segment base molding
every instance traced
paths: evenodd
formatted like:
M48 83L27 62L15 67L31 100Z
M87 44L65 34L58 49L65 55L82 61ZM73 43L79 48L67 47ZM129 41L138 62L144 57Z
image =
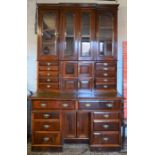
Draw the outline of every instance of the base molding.
M70 139L64 139L64 143L69 144L74 144L72 143L77 144L81 144L79 143L85 144L89 144L90 139L89 141L89 139L82 139L78 138L80 139L74 138Z

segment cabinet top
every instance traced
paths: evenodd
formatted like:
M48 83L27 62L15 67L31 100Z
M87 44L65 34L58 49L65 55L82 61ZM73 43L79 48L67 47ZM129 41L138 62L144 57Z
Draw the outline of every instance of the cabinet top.
M38 92L36 93L29 98L33 100L38 99L45 99L49 100L47 99L58 100L71 100L86 99L91 99L89 100L93 99L98 100L96 99L112 100L118 100L122 99L122 96L117 92L110 92L94 93L69 93L47 92Z

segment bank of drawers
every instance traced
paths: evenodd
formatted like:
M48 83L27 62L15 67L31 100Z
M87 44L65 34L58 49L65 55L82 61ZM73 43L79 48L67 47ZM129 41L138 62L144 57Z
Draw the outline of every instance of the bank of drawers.
M57 62L51 62L43 61L39 61L38 64L38 87L39 91L47 91L58 90L59 88L59 63Z
M62 140L61 135L62 131L61 126L61 119L62 121L61 114L61 110L66 110L75 109L75 102L73 101L67 101L49 100L36 100L32 101L32 146L36 146L45 147L45 146L56 147L62 146Z
M106 90L104 91L111 90L109 91L114 90L116 89L116 62L114 61L108 61L104 62L97 62L95 65L95 89L98 90L103 90L101 91Z

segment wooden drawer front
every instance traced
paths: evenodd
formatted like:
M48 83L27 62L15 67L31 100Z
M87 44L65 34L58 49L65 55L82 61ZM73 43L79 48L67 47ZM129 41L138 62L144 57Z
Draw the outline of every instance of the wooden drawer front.
M60 119L60 112L57 112L53 111L51 112L33 112L33 118L36 119Z
M33 110L37 109L35 110L39 109L37 110L42 109L42 110L46 109L50 110L51 109L60 109L59 103L60 105L59 101L33 101L32 104L32 108Z
M115 134L107 133L103 134L105 133L100 133L96 132L94 133L93 134L93 144L120 144L119 135L120 134L114 133Z
M46 77L44 76L49 77L58 77L59 76L59 72L57 71L39 71L39 76L42 77Z
M57 83L49 83L43 84L45 83L39 83L39 89L45 90L58 89L59 88L59 84Z
M120 127L119 126L119 122L117 121L106 121L98 120L94 120L93 127L94 127L94 131L119 131Z
M103 78L96 78L95 81L96 85L110 84L115 84L116 82L116 78L112 77L105 77Z
M93 118L96 119L120 119L120 113L114 112L94 112L93 114Z
M108 71L96 70L96 76L99 77L115 77L116 75L116 71L111 72L113 71Z
M60 64L58 62L54 62L44 61L39 61L39 66L58 66Z
M59 131L60 129L60 124L59 120L55 120L57 121L33 121L33 130L36 131Z
M60 134L58 133L34 133L33 136L33 144L45 144L56 145L60 145L61 143Z
M59 79L57 78L44 77L40 77L39 79L39 83L58 83L59 81Z
M90 109L103 110L120 110L121 106L121 103L117 101L113 102L114 101L80 101L79 104L79 109L85 109L92 110Z
M41 71L45 71L43 70L48 71L58 71L59 69L59 67L57 66L39 66L39 70Z
M69 110L75 109L75 102L73 101L62 101L60 104L61 109L62 109L66 110L64 109Z
M99 63L97 62L95 67L97 68L95 69L103 69L107 67L108 68L114 68L115 70L116 64L115 62L106 61L108 62Z
M93 80L94 79L90 78L85 79L87 78L82 78L78 79L78 91L92 91L93 85Z
M109 90L116 89L116 85L114 84L100 84L96 83L95 85L95 89L100 90Z

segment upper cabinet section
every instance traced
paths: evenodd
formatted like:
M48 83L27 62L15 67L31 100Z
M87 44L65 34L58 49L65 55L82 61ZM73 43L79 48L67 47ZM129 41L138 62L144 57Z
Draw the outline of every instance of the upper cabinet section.
M58 58L58 36L59 28L58 30L59 25L58 11L54 10L49 10L51 11L41 11L40 14L38 22L38 52L39 60L57 60Z
M115 44L117 40L116 36L116 32L115 15L111 12L99 11L97 14L97 18L99 18L95 21L97 21L96 35L97 45L97 60L107 59L111 59L115 58L116 54L116 48Z

